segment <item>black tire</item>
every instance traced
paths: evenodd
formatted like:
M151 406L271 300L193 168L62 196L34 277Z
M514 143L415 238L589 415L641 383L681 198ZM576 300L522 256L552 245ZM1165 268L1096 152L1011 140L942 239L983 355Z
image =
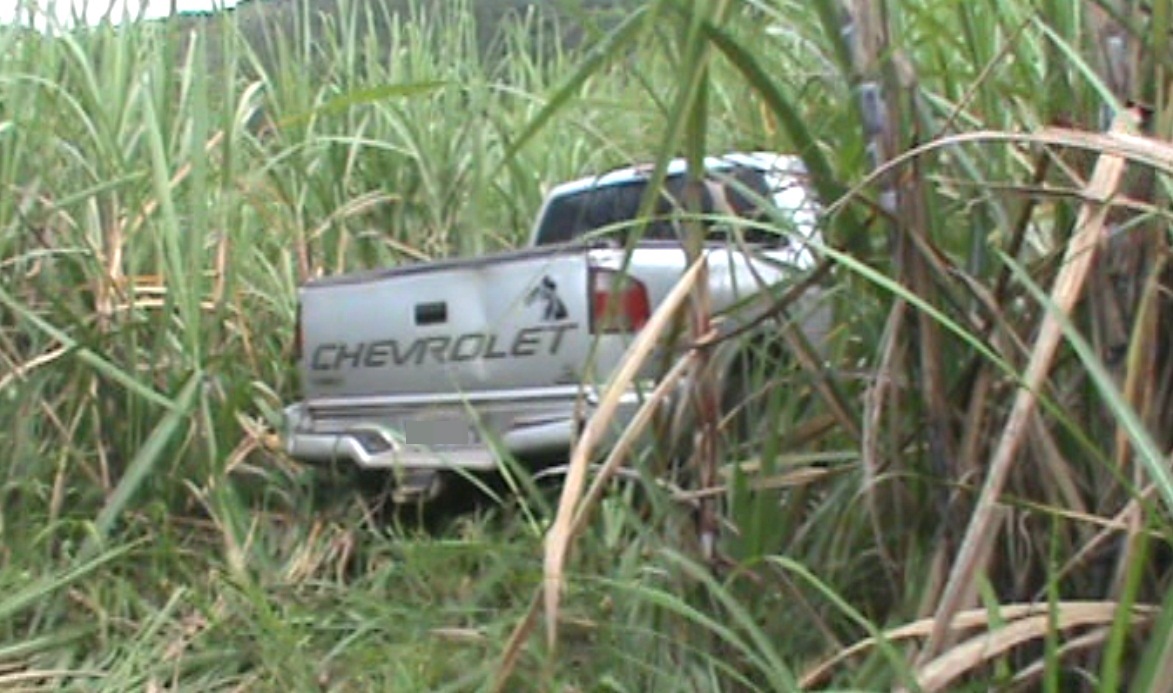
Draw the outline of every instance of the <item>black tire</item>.
M777 388L785 386L786 376L792 361L783 343L775 342L766 344L759 341L737 355L724 375L721 396L722 429L727 449L732 452L741 452L759 442L764 435L775 435L772 422L776 420L777 412L771 401L777 394Z

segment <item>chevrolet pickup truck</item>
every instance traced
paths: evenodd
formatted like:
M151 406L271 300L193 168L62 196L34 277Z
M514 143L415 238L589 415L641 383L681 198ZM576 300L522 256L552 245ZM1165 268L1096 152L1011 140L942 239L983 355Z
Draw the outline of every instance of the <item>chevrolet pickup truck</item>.
M525 249L479 257L444 260L312 280L300 288L296 338L303 399L285 410L285 447L293 458L311 464L394 470L406 489L435 489L446 472L495 470L506 454L520 460L565 456L630 342L687 267L681 236L686 164L678 159L669 163L654 204L645 204L653 167L629 167L555 186L545 199ZM814 263L817 207L797 157L757 152L706 158L704 182L698 187L701 213L692 217L706 225L709 292L723 331L746 325L769 306L770 291L789 285ZM623 394L619 422L631 415L664 363L648 364L637 387ZM816 339L826 330L827 314L815 308L801 323L809 338Z

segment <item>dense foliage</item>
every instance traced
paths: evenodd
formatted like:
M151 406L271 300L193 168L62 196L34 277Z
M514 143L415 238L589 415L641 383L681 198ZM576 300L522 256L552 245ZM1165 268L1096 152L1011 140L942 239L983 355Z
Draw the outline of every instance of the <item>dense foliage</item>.
M43 33L0 27L0 687L456 689L491 687L619 690L976 687L1146 689L1173 680L1173 585L1169 584L1173 370L1168 357L1168 183L1173 164L1168 5L1103 0L975 3L671 0L631 3L370 2L284 3L255 0L228 14ZM290 351L298 282L318 274L509 248L523 238L546 185L616 164L731 149L772 149L800 153L826 206L823 282L838 322L828 350L814 353L781 321L778 338L797 358L753 361L757 425L738 431L701 416L696 430L714 434L676 478L651 446L637 449L601 498L553 497L519 470L488 482L481 504L433 525L382 512L361 482L296 466L279 449L280 406L297 395ZM541 597L566 567L556 609ZM559 520L585 508L577 534ZM713 552L701 537L720 528ZM663 446L683 432L660 429Z

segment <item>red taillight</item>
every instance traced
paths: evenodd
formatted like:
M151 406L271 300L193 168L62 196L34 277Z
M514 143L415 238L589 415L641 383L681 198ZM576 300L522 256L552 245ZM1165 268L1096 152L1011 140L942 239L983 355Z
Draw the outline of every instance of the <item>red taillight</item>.
M640 281L616 271L596 269L590 275L591 309L591 333L596 334L636 332L647 323L650 316L650 304L646 288Z

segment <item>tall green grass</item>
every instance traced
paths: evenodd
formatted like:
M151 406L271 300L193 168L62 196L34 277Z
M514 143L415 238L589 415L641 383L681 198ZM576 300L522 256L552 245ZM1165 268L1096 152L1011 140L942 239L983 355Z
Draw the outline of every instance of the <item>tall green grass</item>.
M622 690L1005 685L1147 689L1167 681L1171 636L1166 260L1170 155L1168 11L1094 2L907 3L671 0L494 15L495 3L419 3L406 7L345 0L327 8L293 2L262 22L252 9L207 19L41 33L0 28L0 596L0 686L85 687L473 689L504 677L505 687ZM748 358L760 421L746 441L708 412L691 475L662 475L655 450L637 450L570 553L553 646L515 635L542 584L543 499L517 496L449 519L433 532L384 519L346 480L308 472L282 456L274 438L281 404L297 396L290 356L296 284L318 274L497 250L521 244L547 184L618 164L734 149L771 149L801 153L828 211L823 228L836 326L819 360ZM1000 487L982 486L1044 317L1070 296L1051 288L1088 196L1094 164L1114 148L1131 161L1107 218L1111 230L1075 310L1056 322L1062 345L1038 392L1039 408ZM1152 106L1143 141L1098 138L1112 107L1131 100ZM970 564L960 551L976 508L993 508L988 556ZM1102 46L1114 34L1136 50L1130 80L1115 79ZM793 354L807 346L779 323L778 339ZM880 93L885 118L875 121L865 96Z

